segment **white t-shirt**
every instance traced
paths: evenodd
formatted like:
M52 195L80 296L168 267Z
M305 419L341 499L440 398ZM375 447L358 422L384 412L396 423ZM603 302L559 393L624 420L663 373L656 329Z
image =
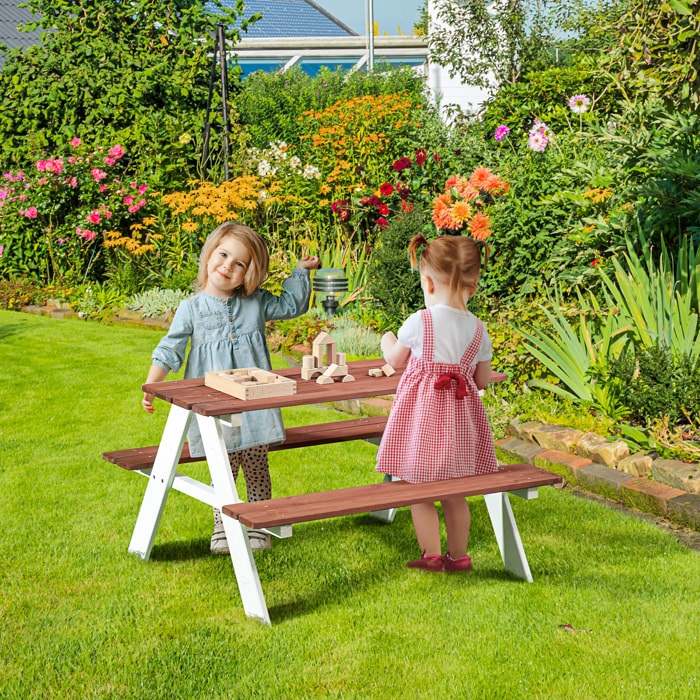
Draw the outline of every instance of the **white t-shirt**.
M433 325L434 339L434 361L439 363L458 364L474 337L477 327L477 320L475 316L466 310L462 311L443 304L438 304L430 307ZM423 326L420 311L409 316L399 330L397 336L399 342L405 347L409 348L414 355L422 358L423 340ZM488 333L485 327L481 343L473 363L492 360L492 347Z

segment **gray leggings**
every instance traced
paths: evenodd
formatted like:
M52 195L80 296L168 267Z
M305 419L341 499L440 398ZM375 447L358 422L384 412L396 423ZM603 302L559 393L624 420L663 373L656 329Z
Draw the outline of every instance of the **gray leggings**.
M234 480L238 477L239 469L242 468L243 473L246 484L247 496L249 502L271 499L271 483L268 460L268 445L260 445L229 454L229 459ZM213 508L215 528L219 529L223 528L220 510Z

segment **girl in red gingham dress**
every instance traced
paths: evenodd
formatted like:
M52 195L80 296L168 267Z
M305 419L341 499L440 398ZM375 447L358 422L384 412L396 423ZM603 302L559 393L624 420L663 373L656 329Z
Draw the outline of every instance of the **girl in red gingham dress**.
M484 324L466 310L466 302L475 292L481 266L481 249L485 251L484 267L488 260L489 248L483 241L461 236L440 236L429 243L421 233L408 245L412 264L415 269L417 248L425 244L420 261L421 282L426 308L409 317L398 332L398 338L391 332L382 337L382 350L388 363L395 367L403 366L410 359L399 384L377 457L377 470L411 483L418 483L491 472L498 470L491 430L478 392L487 386L491 373L491 344ZM473 568L467 550L470 521L469 508L464 496L442 500L447 536L448 552L442 556L438 511L432 502L411 505L411 513L421 553L421 559L409 562L407 566L435 571L465 571Z

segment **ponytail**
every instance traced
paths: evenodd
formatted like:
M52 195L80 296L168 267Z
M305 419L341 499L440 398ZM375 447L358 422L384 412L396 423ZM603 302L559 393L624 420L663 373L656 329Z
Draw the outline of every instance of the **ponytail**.
M410 242L408 248L412 269L418 269L417 254L417 250L419 246L427 246L428 242L424 235L421 233L413 237Z

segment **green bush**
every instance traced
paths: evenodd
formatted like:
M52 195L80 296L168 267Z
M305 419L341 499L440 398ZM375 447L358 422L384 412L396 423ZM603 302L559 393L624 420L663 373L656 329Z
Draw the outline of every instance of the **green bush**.
M251 134L253 145L263 150L276 140L297 145L304 128L303 123L299 121L305 111L322 111L338 101L366 95L402 94L407 93L417 110L427 108L428 102L424 90L424 80L408 67L382 69L369 74L361 71L350 72L339 70L333 71L325 67L314 77L308 75L299 66L282 73L256 72L247 77L242 88L234 98L240 122Z
M429 234L435 230L426 211L415 207L412 212L408 212L393 219L379 237L373 251L368 273L369 277L368 292L378 303L386 319L386 327L396 330L410 314L422 307L423 299L419 274L411 269L408 253L408 245L413 236L421 232Z
M629 418L647 427L655 420L666 416L672 425L684 422L687 416L700 416L700 358L694 361L688 357L675 354L663 343L657 342L650 346L628 346L617 359L612 359L609 363L610 381L619 381L621 399L630 411Z
M134 167L162 186L197 172L197 135L202 133L207 101L214 27L220 21L232 28L244 9L240 1L235 10L223 8L217 0L210 4L202 0L136 0L126 3L110 3L107 10L102 0L83 0L78 5L68 0L29 0L29 7L40 19L27 27L45 29L40 44L10 51L0 77L0 161L4 168L26 168L43 151L51 154L77 136L87 141L121 143L133 157ZM221 133L220 91L214 94L213 137ZM229 28L227 38L235 40L239 33ZM209 4L215 5L216 15L204 8ZM231 73L231 83L237 82L235 72Z

